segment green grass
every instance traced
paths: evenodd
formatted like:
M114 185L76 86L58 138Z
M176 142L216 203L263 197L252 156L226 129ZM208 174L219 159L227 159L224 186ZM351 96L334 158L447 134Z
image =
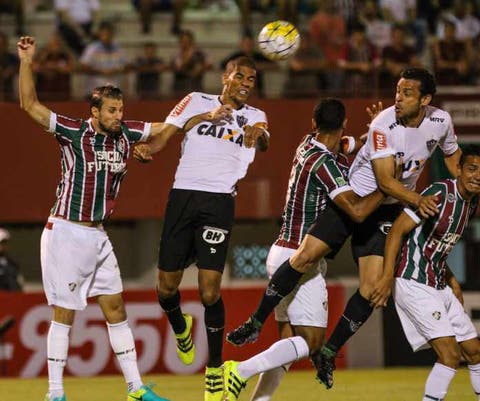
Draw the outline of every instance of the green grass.
M315 381L313 371L303 371L291 372L286 376L272 401L318 401L322 400L335 401L421 401L425 381L430 370L426 368L404 368L402 369L363 370L343 370L335 373L335 385L331 390L327 390ZM66 378L65 385L68 401L126 401L123 379L119 376L101 376L89 378ZM175 401L203 401L203 377L199 375L186 376L158 375L145 377L144 381L157 383L155 389L158 393ZM1 401L42 401L47 388L47 378L38 379L0 379ZM467 369L461 368L451 384L446 401L473 401L475 397L471 387ZM255 386L254 378L241 395L238 401L247 401Z

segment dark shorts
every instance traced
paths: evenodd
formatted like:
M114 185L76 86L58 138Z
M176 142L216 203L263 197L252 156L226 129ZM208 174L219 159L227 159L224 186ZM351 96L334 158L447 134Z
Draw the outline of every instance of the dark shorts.
M160 243L159 260L159 269L169 272L182 270L189 266L192 262L196 262L198 268L223 272L234 215L234 200L232 195L190 190L172 189L169 195Z
M326 258L333 259L340 250L345 242L352 233L354 228L354 223L350 220L349 216L345 213L332 202L329 201L325 209L317 218L315 222L309 229L308 233L326 243L332 251Z
M403 209L402 205L398 204L382 205L368 217L363 223L355 224L354 227L351 244L353 256L356 262L361 257L373 255L383 256L386 237L395 219L396 219Z

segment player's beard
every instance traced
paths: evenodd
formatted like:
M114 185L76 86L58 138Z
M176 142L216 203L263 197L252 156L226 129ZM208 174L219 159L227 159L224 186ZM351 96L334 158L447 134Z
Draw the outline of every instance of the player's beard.
M99 126L102 131L107 133L108 136L117 136L121 131L121 125L120 125L118 130L113 130L108 128L99 120L98 122Z

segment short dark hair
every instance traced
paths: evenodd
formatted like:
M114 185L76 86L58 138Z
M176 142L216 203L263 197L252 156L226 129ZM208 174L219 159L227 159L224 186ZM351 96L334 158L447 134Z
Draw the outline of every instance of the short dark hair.
M419 81L421 85L420 86L420 92L422 96L429 95L434 96L436 92L436 84L434 76L427 70L423 68L411 67L413 68L407 68L402 71L400 75L400 78L415 80Z
M95 107L101 109L102 104L104 98L109 98L113 99L122 100L123 96L122 92L119 88L109 84L103 86L97 87L93 90L90 96L90 107Z
M313 117L318 131L331 131L340 129L343 125L345 118L346 112L344 104L340 100L333 98L325 98L320 101L314 108Z
M462 152L459 163L461 167L462 166L463 166L468 156L476 156L480 157L480 146L476 144L470 144L462 147Z
M225 69L225 73L229 73L239 66L243 66L256 70L256 66L254 61L252 58L245 56L241 56L231 60L226 64Z

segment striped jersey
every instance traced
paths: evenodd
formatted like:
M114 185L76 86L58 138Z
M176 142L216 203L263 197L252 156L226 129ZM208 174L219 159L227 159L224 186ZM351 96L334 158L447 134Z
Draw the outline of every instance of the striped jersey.
M219 122L203 121L196 125L186 132L182 145L182 154L176 172L173 188L218 193L234 193L238 181L246 175L249 164L255 159L255 148L245 148L244 143L244 127L248 125L267 128L267 120L264 112L245 103L242 107L233 110L231 121L224 121ZM209 112L222 105L219 96L196 92L192 92L179 102L170 113L165 122L182 129L193 116Z
M275 245L297 249L309 228L313 224L319 213L325 209L328 198L333 199L340 193L352 189L348 184L348 168L347 159L342 155L337 156L328 150L325 145L317 141L314 135L310 134L303 139L296 151L289 179L284 210L282 217L283 222L280 233Z
M102 221L109 217L113 210L121 182L127 171L126 164L133 143L140 141L145 141L149 135L152 124L138 121L123 121L121 125L121 133L116 136L108 136L97 133L93 127L91 120L70 119L52 112L50 116L50 124L49 131L54 133L61 149L61 163L62 175L56 191L56 202L51 210L51 214L71 221L83 222Z
M423 221L410 209L406 207L405 212L419 225L409 233L403 245L396 271L396 277L411 279L423 284L439 289L446 288L446 260L451 250L460 239L469 220L475 212L479 200L465 201L458 192L456 180L447 179L442 181L436 182L422 192L422 195L436 195L439 199L439 214Z
M445 155L451 155L458 149L457 138L454 132L452 121L449 112L427 105L424 118L418 127L405 127L396 117L393 105L377 115L370 125L366 143L357 154L350 170L349 182L355 192L360 196L364 197L377 189L377 183L372 166L372 160L390 157L401 158L403 162L402 171L399 181L408 189L414 190L419 177L426 163L438 146ZM397 201L389 196L384 203L393 203Z

